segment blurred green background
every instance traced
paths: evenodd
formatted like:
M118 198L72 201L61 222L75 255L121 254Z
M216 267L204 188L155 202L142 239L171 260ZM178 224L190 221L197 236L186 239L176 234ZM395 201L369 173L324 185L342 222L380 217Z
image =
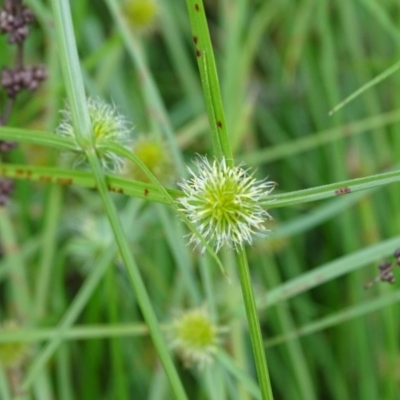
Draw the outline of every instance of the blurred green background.
M400 74L395 72L329 118L328 112L346 97L400 60L400 3L395 0L289 0L272 1L240 0L209 1L205 4L218 70L231 143L236 160L256 169L256 176L278 182L276 193L284 193L378 173L397 167L400 156ZM325 201L272 210L271 237L256 241L248 251L252 276L257 297L275 399L328 399L399 400L400 378L398 302L400 294L397 284L379 283L365 291L364 285L378 275L378 262L393 259L392 254L400 244L395 238L400 229L400 185L394 184ZM133 125L133 138L142 135L161 137L171 128L184 160L189 164L197 152L212 157L210 136L185 1L157 1L157 18L144 27L136 26L127 3L121 3L121 21L110 12L110 2L71 1L77 43L88 95L115 104ZM258 399L253 364L232 253L224 250L220 255L233 282L229 283L207 256L186 246L183 226L168 207L114 195L126 230L160 322L169 323L175 312L201 306L211 307L217 324L228 329L221 337L220 351L213 365L203 370L186 368L177 358L177 363L190 399ZM55 327L66 311L85 280L113 240L96 192L72 186L67 188L24 181L19 181L10 205L1 210L2 218L13 224L0 229L17 246L23 273L32 295L33 324L27 327L17 313L22 290L18 280L21 270L13 267L12 254L4 255L0 262L0 321L16 320L31 336ZM142 327L142 318L118 257L113 260L74 324L81 326L110 327L113 337L96 338L90 331L86 338L71 338L61 345L26 397L41 399L168 399L172 396L146 332L135 336L119 333L117 326ZM59 110L65 107L65 93L48 3L31 0L26 2L37 14L38 24L33 27L25 48L26 62L46 64L50 76L37 93L19 96L8 125L41 130L54 130L60 119ZM38 165L66 165L57 152L21 144L9 161ZM14 374L18 383L42 345L44 338L32 339L29 356ZM2 37L0 43L1 65L10 65L14 52ZM302 287L282 285L300 276ZM170 179L172 188L182 178L177 170ZM296 331L304 326L312 331L297 338ZM128 37L121 31L121 23L130 28Z

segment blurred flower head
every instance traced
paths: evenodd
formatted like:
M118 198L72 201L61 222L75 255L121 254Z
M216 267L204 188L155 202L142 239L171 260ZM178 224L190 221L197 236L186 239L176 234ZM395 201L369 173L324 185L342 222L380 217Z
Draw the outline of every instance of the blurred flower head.
M103 217L96 217L90 215L69 222L74 230L74 234L68 244L68 251L74 259L83 264L91 267L93 263L106 248L113 242L114 238L110 225L107 219Z
M211 163L204 157L199 157L196 163L198 172L194 172L189 168L191 177L179 184L185 195L178 199L180 209L195 226L206 241L215 246L217 252L225 243L235 249L242 247L245 242L252 244L252 235L263 235L269 231L265 225L265 220L272 218L264 208L268 196L275 186L274 182L264 180L258 181L246 170L239 166L233 167L228 166L225 159ZM200 241L196 234L192 234L190 241L198 245Z
M156 0L127 0L124 5L123 10L125 16L131 26L135 29L141 31L149 31L155 26L155 22L158 14L158 6Z
M149 136L141 135L132 143L132 153L138 157L159 181L164 184L171 183L175 177L175 173L170 152L168 147L162 140L157 138L152 135ZM146 183L151 181L141 168L132 162L127 164L126 171L127 175L135 180L146 182Z
M131 141L130 135L131 129L126 119L118 113L116 107L105 103L97 99L89 98L87 104L92 127L94 143L99 158L104 169L111 172L118 172L124 167L124 160L113 152L104 148L99 149L97 145L109 142L117 143L122 146L127 146ZM72 121L71 111L67 108L61 111L62 119L56 131L58 134L75 139L76 136ZM75 155L74 160L75 164L85 163L87 157L81 152Z
M214 355L217 349L218 343L220 342L219 335L221 331L212 321L205 310L201 308L197 308L181 314L171 323L169 332L170 336L170 345L176 351L183 361L186 367L190 367L195 365L201 368L208 364L212 363Z
M6 368L13 368L20 367L28 357L31 351L31 348L29 344L25 342L6 342L4 343L0 343L0 363ZM0 332L5 333L17 333L21 329L17 323L13 321L5 321L0 327Z

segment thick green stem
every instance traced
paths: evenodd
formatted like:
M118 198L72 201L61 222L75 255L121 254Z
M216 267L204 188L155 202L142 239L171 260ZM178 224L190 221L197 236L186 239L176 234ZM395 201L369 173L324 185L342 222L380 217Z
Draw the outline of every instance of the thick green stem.
M241 249L237 254L237 258L239 269L239 274L244 303L247 317L250 335L255 361L256 368L259 381L260 389L263 400L273 400L273 398L270 381L265 352L256 307L251 281L247 259L245 251Z
M206 18L203 2L202 0L186 0L192 31L195 48L195 52L198 64L201 80L210 126L214 154L217 159L224 157L229 165L233 166L233 159L231 147L226 125L225 117L216 66L214 55Z

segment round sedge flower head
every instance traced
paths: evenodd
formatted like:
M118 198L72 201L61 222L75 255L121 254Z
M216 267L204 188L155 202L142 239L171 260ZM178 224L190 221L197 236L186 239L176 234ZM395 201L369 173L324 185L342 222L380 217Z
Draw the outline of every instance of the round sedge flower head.
M113 242L113 235L107 219L100 217L87 216L76 220L70 221L74 232L74 234L68 244L68 250L72 257L89 268L92 266L93 262L101 253L107 247Z
M127 0L123 8L124 15L125 15L130 25L135 29L142 31L149 31L154 27L158 12L158 6L155 0Z
M132 153L136 155L162 184L170 184L174 177L174 170L172 162L172 158L168 147L162 140L154 137L141 135L134 142L132 146ZM148 177L140 167L133 163L129 163L127 166L127 175L136 180L148 183L150 180Z
M27 343L21 342L7 342L3 343L0 343L0 364L7 368L12 368L21 366L26 359L29 355L30 351L30 347ZM8 321L3 323L0 327L0 332L9 333L17 333L20 329L19 325L13 321Z
M87 103L89 115L91 122L95 147L100 160L104 169L113 172L117 172L121 170L124 165L124 160L120 157L111 151L97 148L99 144L106 142L112 142L126 147L131 141L130 134L131 130L126 119L118 113L116 107L113 105L106 104L97 99L89 98ZM72 121L71 113L69 109L61 110L62 119L56 131L60 135L75 138L76 136ZM79 164L84 163L86 158L82 151L75 158L75 164Z
M115 242L115 238L108 218L103 215L87 215L87 212L78 213L74 210L73 215L67 214L63 220L67 229L70 234L70 237L67 243L67 249L68 253L83 272L88 272L93 266L95 261L105 249ZM119 211L122 226L130 245L133 246L142 239L149 225L149 221L153 221L153 216L150 211L141 213L135 221L135 229L132 229L132 212L132 207L128 206ZM121 254L117 252L114 261L118 263L122 262Z
M181 205L180 209L195 226L204 239L215 246L217 252L225 244L237 249L247 242L251 244L253 235L262 235L269 231L264 224L266 219L273 219L264 208L263 204L276 184L265 180L258 181L246 170L239 166L233 167L228 166L225 159L211 163L204 157L200 157L196 162L198 173L193 172L189 167L191 178L179 184L185 195L177 200ZM196 234L192 234L190 241L198 245L200 241Z
M178 354L182 359L186 367L196 365L201 368L208 364L212 363L219 341L219 334L221 330L213 323L204 309L198 308L184 313L176 318L170 326L170 345Z

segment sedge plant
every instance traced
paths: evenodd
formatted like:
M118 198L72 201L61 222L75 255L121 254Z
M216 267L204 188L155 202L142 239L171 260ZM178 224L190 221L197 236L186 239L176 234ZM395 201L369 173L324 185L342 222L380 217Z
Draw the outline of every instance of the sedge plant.
M276 186L274 174L261 179L249 165L259 160L284 156L293 157L301 152L340 138L341 129L323 132L310 139L301 138L290 146L282 145L235 159L238 136L233 136L225 116L216 65L203 1L187 0L193 50L191 57L197 59L209 124L204 137L212 143L212 151L207 156L199 155L185 163L174 135L173 126L157 86L148 68L144 49L129 18L121 13L119 7L137 6L139 1L125 2L105 1L120 35L104 45L117 60L121 41L126 46L129 56L139 72L146 107L156 134L134 140L135 131L113 106L86 95L91 80L82 74L68 0L52 1L52 11L38 8L42 21L52 14L67 97L57 135L46 131L0 127L0 138L57 150L71 154L70 160L84 168L41 166L2 162L0 171L3 176L27 181L56 184L58 189L49 195L53 215L57 216L62 194L60 188L68 187L93 204L98 195L109 225L104 231L105 245L96 235L91 238L99 244L95 254L86 254L85 263L95 260L75 298L54 329L23 327L13 336L0 330L0 343L45 341L43 348L31 352L24 377L24 389L48 387L45 364L56 354L56 360L63 360L62 345L66 340L112 337L112 366L118 373L120 399L128 398L126 376L117 338L149 336L164 372L157 371L150 378L157 388L165 387L163 372L176 399L194 398L173 353L183 360L183 367L193 368L195 376L211 399L238 398L273 399L271 381L280 382L279 359L272 351L268 370L264 340L269 348L280 343L297 340L298 336L317 331L398 301L399 293L332 316L315 324L303 325L299 333L285 306L278 309L278 320L285 328L285 334L272 338L263 338L260 323L265 310L340 276L353 272L392 253L399 240L398 235L356 252L348 243L349 254L282 283L279 272L267 273L275 265L263 251L262 243L270 236L285 238L334 216L385 185L400 182L400 172L395 168L350 179L337 179L336 183L295 191L272 192ZM170 273L144 256L146 268L139 269L126 229L126 221L135 221L135 230L147 229L154 216L142 204L157 203L157 214L169 235L167 240L173 256L158 246L159 252L173 259L181 269L172 294L175 304L185 305L164 326L156 312L165 301L161 293L167 293L160 277ZM0 278L8 274L22 284L15 287L18 312L33 325L45 311L46 297L39 288L48 287L48 267L42 269L47 278L35 288L35 312L29 316L31 295L23 255L12 251L18 242L7 211L2 207L0 214L0 231L7 256L16 268L10 272L1 263ZM143 317L144 324L119 325L119 312L125 305L108 302L106 310L113 326L73 327L86 306L95 316L97 311L90 308L90 300L103 280L112 299L125 296L115 288L119 274L126 278L128 290ZM228 287L232 268L225 270L225 263L237 267L242 296L235 293L229 298L235 306L228 317L218 309L224 300L218 299L219 287L215 281L214 264L218 264L224 273L222 286ZM302 399L317 398L302 355L301 346L297 343L288 345ZM296 220L272 228L268 223L278 209L291 206L306 207L307 203L328 198L325 204ZM273 15L288 11L283 3L269 10L266 5L260 6L258 23L251 27L248 53L265 25ZM262 255L265 279L275 287L267 293L252 283L249 262L259 251ZM114 201L113 192L135 201L121 224ZM310 1L300 9L294 32L304 39L307 18L311 15ZM191 257L200 259L202 281L207 293L207 305L202 304L200 291L193 273ZM288 48L284 78L288 81L301 56L297 47ZM348 130L355 134L366 125L379 127L400 119L397 113L391 113ZM235 321L242 321L242 301L248 328L220 331L221 319L230 317ZM246 342L249 335L258 383L250 376L252 367L238 344ZM245 27L245 2L238 2L237 14L231 14L235 24ZM359 95L397 70L397 64L354 94ZM1 396L10 397L4 365L0 365ZM46 239L53 238L57 223L46 224ZM285 255L287 265L297 265L291 249ZM372 220L368 200L362 202L367 220ZM277 391L291 394L295 385L283 385ZM232 335L232 356L223 342ZM137 366L127 374L140 374L145 369ZM145 10L153 10L157 2L147 1ZM167 157L158 166L156 160L163 151ZM345 394L347 390L332 386L332 392ZM189 90L194 100L198 87L194 84ZM239 35L231 40L232 57ZM327 364L330 359L329 351L320 354ZM187 226L188 234L179 240L183 227ZM155 389L148 396L163 398ZM162 12L173 13L174 4L169 11L157 4ZM89 237L82 241L79 252L83 251ZM239 383L237 394L231 376ZM234 134L240 135L241 127L235 127ZM274 316L267 315L267 322L274 322ZM164 178L170 170L175 176ZM58 372L61 377L65 371L60 367ZM235 82L229 72L228 82ZM65 252L77 251L71 246ZM384 359L382 369L390 362ZM232 106L228 114L236 114ZM315 348L322 349L320 340ZM175 46L185 46L177 40ZM145 216L143 223L137 215ZM41 244L33 242L34 249Z

